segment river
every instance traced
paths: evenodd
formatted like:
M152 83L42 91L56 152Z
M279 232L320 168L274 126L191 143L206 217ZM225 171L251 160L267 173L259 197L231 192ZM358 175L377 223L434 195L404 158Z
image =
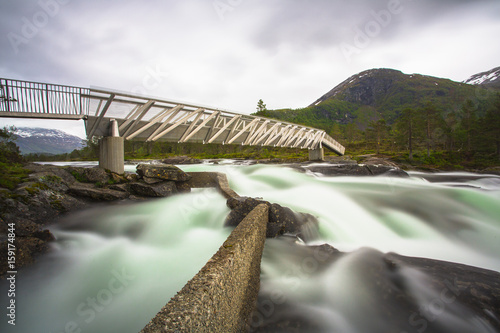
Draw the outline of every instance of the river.
M376 321L377 312L372 309L363 309L364 300L371 294L359 292L363 280L353 275L361 252L364 258L387 252L450 261L500 271L500 177L457 173L442 174L438 177L421 173L411 173L411 178L361 177L325 177L310 172L301 173L289 168L267 165L236 165L229 160L217 165L202 164L179 166L186 171L217 171L226 173L232 188L242 196L259 197L318 217L320 237L309 244L314 245L326 243L342 251L354 251L331 269L318 272L300 270L291 272L289 268L298 262L275 254L287 250L288 242L281 240L267 241L262 264L262 290L268 290L279 284L283 294L311 311L329 332L373 332L363 323ZM58 240L52 245L55 250L41 258L31 267L18 276L16 297L17 311L17 324L14 328L2 320L0 332L138 332L157 312L205 263L216 251L231 231L222 225L229 211L222 196L213 189L198 189L191 193L139 203L125 203L99 207L68 216L50 228ZM290 279L290 273L301 288L287 288L286 279ZM343 297L353 299L349 308L338 299ZM488 332L488 327L472 326L476 332ZM366 318L353 325L356 313ZM127 165L126 171L135 171L135 166ZM419 281L413 285L418 289Z

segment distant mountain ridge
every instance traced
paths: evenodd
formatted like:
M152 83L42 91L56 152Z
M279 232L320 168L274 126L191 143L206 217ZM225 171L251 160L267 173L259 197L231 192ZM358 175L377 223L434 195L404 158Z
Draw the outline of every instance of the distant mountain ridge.
M14 133L16 137L15 143L18 145L22 154L38 153L49 154L58 154L69 153L76 149L80 149L85 146L84 141L80 138L76 136L68 134L63 131L54 129L19 127Z
M496 88L500 89L500 67L497 67L489 71L483 72L473 75L466 80L463 81L463 83L474 85L481 85L489 87Z
M345 125L353 123L360 129L364 130L372 120L385 119L389 125L395 122L405 108L420 109L427 103L431 103L440 110L442 115L453 113L459 118L461 117L461 108L467 100L473 100L478 116L482 116L491 105L495 93L490 90L495 87L493 83L498 82L498 68L488 72L481 73L471 77L475 85L463 82L457 82L447 79L418 74L405 74L398 70L382 68L367 70L352 76L335 87L305 108L297 109L267 110L256 114L320 128L330 131L334 124Z

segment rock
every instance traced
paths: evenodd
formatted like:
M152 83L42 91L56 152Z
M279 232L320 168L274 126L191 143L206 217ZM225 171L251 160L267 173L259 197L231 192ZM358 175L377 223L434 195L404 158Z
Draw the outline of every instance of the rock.
M410 176L403 170L397 167L395 167L387 165L365 165L366 169L367 167L371 174L371 175L378 176L382 175L383 176L399 177L406 178Z
M49 249L48 243L45 241L35 237L17 237L14 243L16 247L16 269L21 268L33 263L36 256L44 253L48 251ZM8 263L8 241L0 242L0 277L5 275L9 269L7 265Z
M145 183L150 184L154 184L159 183L164 181L163 179L155 178L154 178L143 176L142 179Z
M55 241L56 239L55 237L49 230L45 229L46 230L42 230L34 232L31 236L39 239L43 241L48 242Z
M325 176L382 176L405 177L410 177L404 170L388 165L374 165L352 164L333 164L325 163L323 164L316 164L304 166L300 166L297 168L310 172L319 173Z
M141 164L137 166L137 172L140 177L144 177L155 178L164 180L179 181L188 181L191 177L177 167L172 165L151 165Z
M162 162L160 163L173 165L190 164L199 164L203 163L203 161L199 159L191 158L187 156L177 156L168 158L159 161Z
M364 155L366 156L357 156L361 158L360 160L360 164L369 165L375 165L379 166L382 165L389 166L393 168L399 168L399 166L395 163L386 158L377 157L369 155Z
M190 193L191 191L191 187L188 182L176 182L176 186L178 194L179 193Z
M269 218L268 227L266 233L266 237L271 238L277 237L286 233L290 233L307 240L313 239L317 237L318 220L310 214L304 213L297 213L288 208L275 203L273 205L269 202L246 197L240 197L238 198L231 198L227 200L227 206L232 209L225 221L225 226L237 226L246 215L258 205L263 203L269 206Z
M0 195L0 216L9 221L15 218L20 218L32 221L38 224L45 224L52 220L63 212L71 210L79 209L85 206L85 202L72 197L65 192L51 189L47 184L39 182L22 183L15 191Z
M15 233L16 237L26 237L31 235L36 232L40 231L40 226L32 221L27 219L19 219L15 217L9 218L9 223L15 223ZM0 217L0 234L6 235L8 232L8 226L4 219Z
M36 182L43 182L49 184L57 185L58 184L62 184L66 185L74 183L76 180L67 170L55 168L45 171L33 173L29 175L29 179L30 179Z
M87 198L93 201L113 201L118 200L125 199L129 196L128 193L110 189L100 188L96 188L88 186L83 186L83 184L78 185L74 185L69 188L69 193L76 196L81 197Z
M129 182L134 182L138 181L139 178L137 174L135 173L126 173L124 176L125 179Z
M323 290L316 290L315 301L322 306L315 309L304 301L307 296L295 298L285 294L281 302L273 302L277 291L283 288L279 283L268 285L263 281L254 315L262 319L252 327L252 332L344 332L342 322L317 320L330 310L339 311L352 332L415 332L420 331L441 333L450 332L498 332L500 328L498 318L500 306L500 272L455 263L423 258L407 257L392 253L385 254L372 249L364 248L348 253L343 253L329 247L315 248L290 242L267 242L266 247L270 256L275 256L276 265L285 269L308 262L311 269L301 269L316 281L322 281ZM324 274L339 258L344 258L342 265L346 279L351 280L339 286L338 274ZM344 295L356 295L347 302L342 298L337 301L330 298L334 296L329 288L333 288ZM311 288L315 286L303 280L304 284L297 284L298 288ZM268 309L272 303L272 316L263 316L263 309ZM351 309L363 309L364 320L359 320L359 313ZM334 304L329 307L323 304ZM374 322L378 323L375 330Z
M126 192L128 193L129 191L128 186L129 188L128 184L113 184L108 187L109 189L117 191Z
M156 184L147 184L138 182L129 184L132 193L133 191L136 195L150 197L166 197L171 195L177 193L176 183L172 181L166 181Z
M347 155L342 155L344 156L325 156L325 161L326 161L331 164L347 164L356 165L359 163L355 160L351 159L351 157Z
M110 180L110 176L104 169L97 167L92 168L76 167L67 167L67 169L73 176L76 180L80 182L93 183L102 183L102 184L106 183Z
M340 165L328 164L322 164L320 165L312 165L304 167L305 170L316 173L319 173L326 176L371 176L372 174L369 169L364 166L360 165L344 164Z
M188 175L191 177L187 184L192 188L202 188L213 187L217 188L222 195L227 199L232 198L237 198L240 196L230 188L226 175L227 174L216 172L188 172Z
M107 173L104 169L97 167L93 167L95 168L85 168L84 173L88 180L88 182L95 183L105 183L109 181L110 180L110 176L108 172Z
M23 167L33 172L28 176L35 181L40 181L39 177L40 178L47 175L60 177L66 184L70 184L75 182L74 176L68 171L66 167L60 167L52 165L44 165L33 163L29 163L23 166Z
M13 191L14 194L21 196L28 196L38 189L39 192L39 189L35 188L38 186L35 184L39 184L38 182L34 182L30 181L31 182L25 182L18 185Z
M117 174L118 173L111 172L110 175L113 182L121 184L124 183L128 182L128 181L125 177L125 176Z
M479 173L486 174L496 175L500 176L500 166L496 166L498 167L490 167L483 170L479 171Z

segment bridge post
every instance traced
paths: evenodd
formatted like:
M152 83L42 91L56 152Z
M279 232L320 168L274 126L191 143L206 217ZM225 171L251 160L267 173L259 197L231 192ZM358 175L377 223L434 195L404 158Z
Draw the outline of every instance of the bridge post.
M99 167L120 174L124 174L124 138L119 136L118 127L117 121L113 119L110 123L110 132L111 136L104 137L100 140L99 145Z
M321 147L317 147L319 148L309 150L309 161L324 161L324 148Z

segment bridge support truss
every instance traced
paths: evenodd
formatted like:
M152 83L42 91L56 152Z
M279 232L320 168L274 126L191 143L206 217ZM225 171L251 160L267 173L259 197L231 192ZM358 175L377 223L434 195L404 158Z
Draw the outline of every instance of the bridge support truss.
M150 142L163 141L183 143L192 142L207 144L236 144L254 146L264 146L308 149L310 160L324 160L324 147L342 156L346 149L322 130L305 126L257 116L240 114L225 110L187 103L131 94L107 89L95 88L90 89L6 79L0 79L0 117L15 117L57 119L84 119L88 139L101 136L100 166L116 172L124 169L117 161L123 158L124 139Z

